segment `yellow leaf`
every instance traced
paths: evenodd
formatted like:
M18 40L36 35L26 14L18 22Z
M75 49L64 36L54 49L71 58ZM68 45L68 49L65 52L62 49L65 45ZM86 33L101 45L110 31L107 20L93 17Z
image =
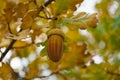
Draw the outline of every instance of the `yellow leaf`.
M24 47L28 45L28 43L24 41L16 41L13 46L14 47L19 47L17 48L21 47Z
M29 10L32 10L37 8L37 7L34 2L30 2L29 5Z
M29 1L27 0L19 0L20 3L23 3Z
M0 5L1 3L0 8L0 15L3 14L3 9L4 9L6 5L6 1L4 0L0 0Z
M0 41L0 48L8 46L10 44L10 40L6 40L2 39L4 40Z
M22 25L21 26L22 29L29 29L31 26L33 22L33 19L31 15L29 14L25 16L22 21L23 21Z
M36 60L29 64L29 70L25 77L25 78L29 80L29 79L39 76L40 71L41 73L39 66L41 65L39 63L40 59L36 59Z
M4 80L9 80L7 79L12 80L16 80L17 76L16 74L10 66L10 65L6 63L7 64L3 63L0 63L3 65L1 66L0 67L0 78L2 78Z
M71 30L70 32L70 30L66 33L66 37L69 39L71 40L69 41L76 41L80 40L81 36L78 31L78 29L76 30ZM70 26L73 27L75 26Z
M43 5L45 2L45 0L36 0L37 5L39 6L43 6Z
M8 26L10 29L9 33L11 31L12 34L17 34L17 29L15 29L19 26L18 22L17 22L13 20L10 22L9 21L9 26Z
M67 69L75 66L76 65L85 65L84 58L86 58L85 54L86 48L87 50L87 45L84 43L79 43L73 42L75 43L72 43L68 45L69 47L67 48L69 48L68 52L63 54L63 59L62 57L61 63L59 67L59 69ZM88 56L87 55L87 57L88 57Z

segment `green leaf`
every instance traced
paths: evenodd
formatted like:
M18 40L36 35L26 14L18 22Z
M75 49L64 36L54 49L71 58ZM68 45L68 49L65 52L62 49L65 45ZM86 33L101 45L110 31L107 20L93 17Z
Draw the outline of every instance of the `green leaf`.
M47 50L45 46L40 53L40 57L41 55L42 57L47 55Z
M113 61L116 65L120 66L120 62L119 64L120 60L119 55L115 57L114 57Z
M47 54L47 46L46 48L47 44L47 41L44 42L40 44L44 47L41 51L40 54L40 56L46 56Z
M64 11L68 9L68 4L69 0L56 0L56 13L54 14L58 15Z
M116 30L120 27L120 13L114 18L114 22L112 27L115 31Z

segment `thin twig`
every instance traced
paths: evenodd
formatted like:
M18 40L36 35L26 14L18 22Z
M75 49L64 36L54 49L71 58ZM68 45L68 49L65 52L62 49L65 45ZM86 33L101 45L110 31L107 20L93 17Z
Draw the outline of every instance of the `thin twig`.
M11 42L4 52L3 52L1 57L0 58L0 62L1 62L8 52L12 47L13 45L16 41L17 40L12 40ZM43 5L47 6L53 1L55 0L49 0ZM41 6L40 5L39 12L43 10L44 8L45 7ZM10 28L10 25L8 25L8 28ZM19 32L21 32L23 30L21 29ZM9 29L9 31L10 31L10 30Z
M8 29L11 34L12 34L11 27L10 29L10 24L11 23L7 22L8 26Z
M36 0L34 0L35 5L37 5L37 4Z
M54 19L49 17L48 17L46 13L44 12L47 11L46 9L45 9L47 5L51 3L52 1L56 1L54 0L51 0L47 1L44 5L40 6L40 7L38 11L38 16L45 19ZM41 11L43 11L45 15L45 17L39 15L40 10ZM44 11L44 10L45 10L46 11ZM48 12L48 14L49 14L49 13Z
M47 6L53 1L56 1L54 0L50 0L48 1L44 4L45 8ZM43 5L42 7L41 5L38 12L42 11L44 9Z
M0 53L3 53L1 50L0 48Z
M53 18L55 17L51 18L47 17L49 18L42 16L39 15L40 18L47 19L55 19Z
M45 10L47 9L43 10L43 14L44 13L46 18L49 18L47 14L47 10Z
M5 56L12 47L13 45L16 41L17 40L12 40L10 44L7 48L3 54L2 52L2 56L0 58L0 63L2 61Z
M44 16L48 18L49 17L50 17L51 14L50 13L44 5L43 6L44 8L43 13L46 15Z

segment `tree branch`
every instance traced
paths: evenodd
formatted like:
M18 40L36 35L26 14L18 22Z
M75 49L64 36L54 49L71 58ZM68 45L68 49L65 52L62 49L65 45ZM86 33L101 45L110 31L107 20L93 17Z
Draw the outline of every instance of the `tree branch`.
M13 45L16 41L17 40L12 40L10 44L7 48L3 54L2 52L2 56L0 58L0 63L2 61L5 56L12 47Z
M11 27L10 29L10 24L11 23L7 22L8 26L8 29L11 34L12 34Z
M48 19L54 19L54 17L50 18L49 18L42 16L39 15L40 18L46 19L50 20Z
M48 6L52 1L56 1L54 0L48 0L44 5L45 7ZM39 11L39 12L43 10L45 8L43 6L40 6Z
M1 62L8 52L12 47L13 45L16 41L17 40L12 40L11 42L4 52L3 52L1 57L0 58L0 62ZM49 5L52 1L55 1L53 0L48 0L45 4L44 2L45 7ZM45 8L42 6L39 7L39 12L43 10ZM21 29L19 32L21 32L23 30ZM11 28L9 26L8 24L8 28ZM9 31L10 31L10 30L9 29Z

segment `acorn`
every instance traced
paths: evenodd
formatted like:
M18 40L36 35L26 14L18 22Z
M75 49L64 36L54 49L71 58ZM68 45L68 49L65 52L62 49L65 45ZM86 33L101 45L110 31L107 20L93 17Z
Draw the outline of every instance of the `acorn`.
M61 58L63 54L63 46L64 38L64 34L60 29L56 28L52 29L48 32L48 37L47 50L48 56L50 59L51 60L54 62L58 62Z

